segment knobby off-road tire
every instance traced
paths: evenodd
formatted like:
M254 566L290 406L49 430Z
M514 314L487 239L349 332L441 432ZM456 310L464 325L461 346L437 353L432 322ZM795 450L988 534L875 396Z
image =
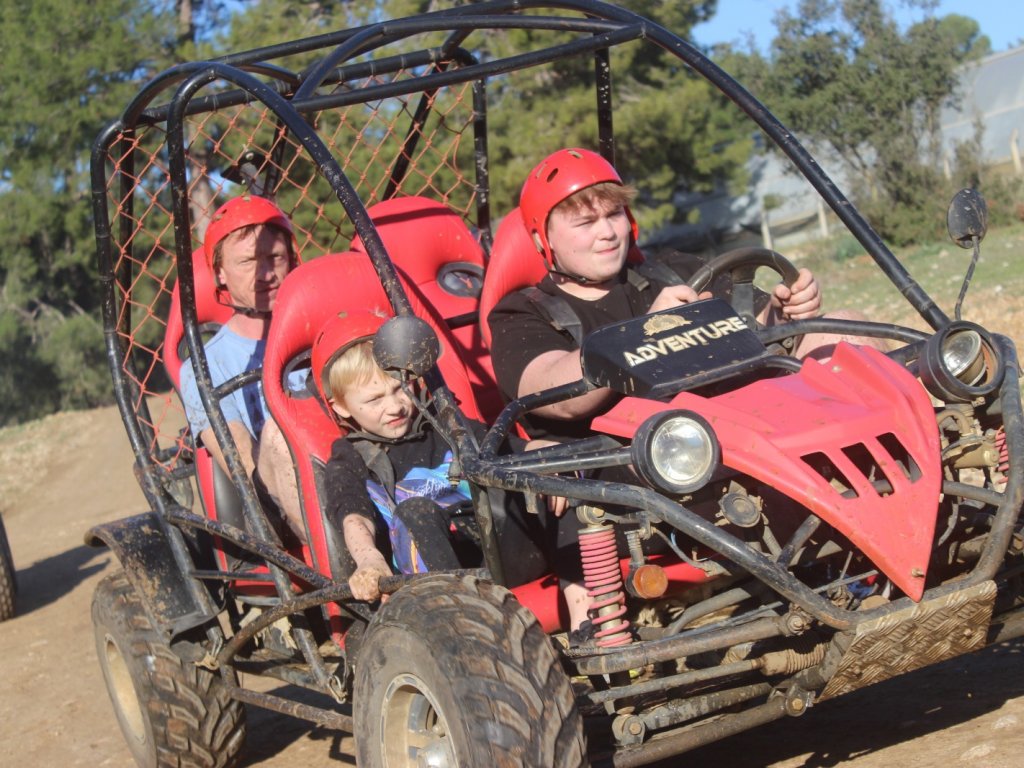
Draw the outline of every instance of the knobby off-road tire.
M225 768L236 764L245 741L246 727L244 706L229 697L219 678L208 671L182 661L158 635L145 613L139 597L122 571L103 578L95 590L92 607L93 625L99 662L118 722L136 762L143 768L162 766L201 766L205 768Z
M3 522L0 517L0 621L4 621L13 617L15 609L15 597L17 590L15 571L10 548Z
M357 762L360 768L408 768L427 764L436 768L577 768L588 765L581 718L568 681L549 639L533 616L506 589L483 581L440 574L423 578L401 589L384 604L364 635L355 670L354 707Z

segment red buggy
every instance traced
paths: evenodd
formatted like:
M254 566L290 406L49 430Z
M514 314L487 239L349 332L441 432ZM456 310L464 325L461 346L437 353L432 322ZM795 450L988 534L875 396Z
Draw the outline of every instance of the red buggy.
M630 12L601 2L489 2L338 32L175 68L152 80L96 140L92 167L97 243L104 287L106 344L114 385L149 509L87 532L88 542L110 547L122 567L98 586L92 607L99 659L121 728L139 764L235 765L245 745L245 705L267 708L354 733L360 766L633 766L655 762L908 671L1024 633L1021 586L1024 441L1017 356L1011 341L937 307L805 150L747 91L686 41ZM545 73L569 60L592 62L597 145L613 160L612 51L620 45L655 46L712 83L782 149L917 312L928 332L884 323L816 319L765 330L748 322L753 271L764 265L789 277L794 267L778 253L756 248L721 254L690 281L698 288L723 272L733 275L733 304L711 300L599 330L583 342L584 380L503 404L496 394L481 320L503 294L534 282L537 268L521 258L524 230L514 211L492 212L487 129L493 91L514 74ZM374 348L396 375L425 382L428 415L454 447L453 478L472 487L481 567L382 580L389 601L373 606L353 600L346 584L351 565L336 526L322 514L322 471L337 429L311 393L288 388L288 374L308 366L313 337L328 317L355 307L394 314ZM274 310L263 369L214 388L203 371L203 338L226 317L203 259L192 256L217 202L246 190L271 196L291 215L304 262L285 279ZM569 649L554 577L507 590L486 488L520 491L539 515L538 493L577 499L585 583L599 600L597 644ZM309 546L282 547L242 465L218 405L218 398L257 377L292 450ZM597 386L614 387L624 398L593 424L594 438L526 454L507 451L521 414ZM230 477L188 431L174 387L184 359L191 358ZM786 337L818 330L890 339L889 355L844 343L826 364L787 356ZM960 245L977 249L985 230L984 201L965 192L949 208L950 231ZM488 33L531 29L536 48L514 56L480 55ZM589 469L631 466L634 483L592 480ZM466 425L471 417L494 425L479 443ZM646 557L641 544L661 538L669 554ZM618 560L615 530L624 531L632 557ZM281 681L281 689L251 683L256 677Z

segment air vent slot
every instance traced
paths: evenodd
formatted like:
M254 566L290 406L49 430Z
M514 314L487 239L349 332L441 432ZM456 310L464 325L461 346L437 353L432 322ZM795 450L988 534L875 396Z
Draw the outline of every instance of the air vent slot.
M857 498L857 494L849 480L845 475L825 453L816 452L802 457L803 461L814 471L819 475L838 493L847 498Z

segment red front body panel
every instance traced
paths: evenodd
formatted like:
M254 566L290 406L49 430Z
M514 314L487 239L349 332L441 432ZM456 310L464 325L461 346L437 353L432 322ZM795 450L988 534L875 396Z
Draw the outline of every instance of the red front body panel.
M761 481L798 502L844 535L913 600L921 599L933 541L941 485L940 448L934 409L922 385L902 366L875 350L842 343L828 362L806 361L798 374L760 381L723 395L707 398L684 392L668 403L626 397L607 414L594 420L593 425L599 432L629 438L646 418L665 409L689 409L707 418L721 443L723 465ZM892 491L879 492L853 457L868 456L878 471L873 481L888 481ZM829 467L828 475L841 477L842 483L829 482L821 467Z

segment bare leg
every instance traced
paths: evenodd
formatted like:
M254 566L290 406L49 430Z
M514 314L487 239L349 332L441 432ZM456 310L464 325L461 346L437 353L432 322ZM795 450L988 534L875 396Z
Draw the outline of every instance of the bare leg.
M271 418L265 425L259 441L257 453L257 470L268 492L281 511L289 527L303 543L308 542L300 504L297 480L292 458L286 441L278 425Z
M567 605L569 617L569 631L579 629L582 624L588 617L588 611L593 602L586 588L583 584L572 582L565 586L563 592Z
M890 351L889 342L885 339L830 333L810 333L805 335L798 344L795 355L799 359L810 358L821 361L830 358L837 344L843 341L859 346L871 347L883 352ZM822 316L826 318L856 320L868 320L864 314L853 310L838 310Z

